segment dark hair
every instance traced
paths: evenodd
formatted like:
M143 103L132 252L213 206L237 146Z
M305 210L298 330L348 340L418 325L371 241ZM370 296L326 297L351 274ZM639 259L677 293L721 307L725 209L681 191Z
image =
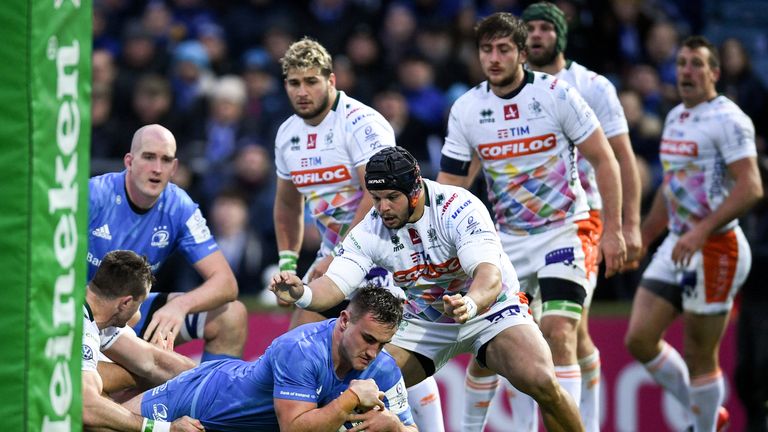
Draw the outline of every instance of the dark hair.
M526 25L523 21L512 14L507 12L497 12L485 18L478 23L475 28L475 32L476 42L478 46L484 41L506 37L510 37L520 51L526 50L526 41L528 33Z
M90 288L99 295L109 299L130 295L135 299L146 296L148 288L154 281L149 262L145 256L141 256L132 251L126 250L114 250L104 256L93 278L89 284Z
M365 287L358 289L352 298L347 309L350 315L350 321L355 322L369 312L375 321L393 327L397 327L402 319L403 315L403 302L392 294L387 289L370 285Z
M718 50L706 37L699 35L688 36L681 45L690 49L707 48L709 52L709 57L708 62L711 69L720 69L720 60Z

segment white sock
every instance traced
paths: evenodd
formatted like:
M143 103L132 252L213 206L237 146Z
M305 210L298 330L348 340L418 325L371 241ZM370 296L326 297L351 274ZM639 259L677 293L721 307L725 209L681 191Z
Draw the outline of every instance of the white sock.
M511 407L512 415L512 420L507 430L519 432L538 432L538 415L537 404L534 399L527 394L516 389L511 384L507 383L506 395Z
M491 402L496 392L499 382L498 374L486 377L477 377L470 374L468 369L465 379L465 390L464 409L462 417L461 431L466 432L482 432L487 419L488 410Z
M693 414L694 424L694 431L699 432L709 432L715 430L719 408L722 404L724 400L724 382L722 373L719 369L713 373L693 378L690 388L691 409Z
M600 389L601 371L600 352L596 348L593 353L578 360L581 371L581 396L579 408L586 432L600 432Z
M571 364L573 365L558 366L554 366L556 378L565 391L569 393L577 405L581 402L581 382L582 380L580 368L578 364Z
M664 341L662 350L657 357L644 365L647 370L657 383L674 396L681 403L683 407L690 407L689 384L689 374L687 366L678 351Z
M426 431L445 432L440 396L437 384L434 377L429 377L420 383L408 388L408 398L414 419L420 431Z

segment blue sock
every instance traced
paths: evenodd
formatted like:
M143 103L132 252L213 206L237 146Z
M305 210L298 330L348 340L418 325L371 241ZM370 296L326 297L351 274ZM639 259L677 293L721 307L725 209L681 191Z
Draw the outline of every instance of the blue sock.
M214 354L207 351L204 351L204 352L201 358L201 363L209 361L229 359L236 359L239 358L228 354Z

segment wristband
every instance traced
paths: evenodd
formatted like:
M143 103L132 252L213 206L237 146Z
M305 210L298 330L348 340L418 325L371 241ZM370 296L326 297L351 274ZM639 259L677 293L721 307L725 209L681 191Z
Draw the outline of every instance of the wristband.
M288 271L286 272L296 273L297 267L297 263L299 254L292 250L284 250L279 252L279 267L280 271Z
M161 432L170 432L170 428L171 424L170 422L160 421L156 421L152 419L144 418L141 429L142 432L154 432L152 431Z
M313 296L311 288L306 284L304 284L304 291L302 295L295 303L296 306L300 308L305 309L309 306L312 300L312 296Z
M467 317L468 315L467 321L471 320L473 318L477 315L477 306L475 302L472 298L468 296L464 296L463 298L467 311Z

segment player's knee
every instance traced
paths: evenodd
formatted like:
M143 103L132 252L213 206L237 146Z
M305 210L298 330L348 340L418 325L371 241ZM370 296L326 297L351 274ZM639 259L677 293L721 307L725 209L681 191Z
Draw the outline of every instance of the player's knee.
M526 386L523 390L540 404L546 406L556 402L560 396L559 385L553 372L550 368L540 367L530 377Z
M220 313L216 314L211 322L206 323L206 339L220 339L222 338L234 340L245 340L247 329L247 310L243 303L239 301L233 301L224 305Z
M624 344L628 351L636 359L641 360L646 360L652 350L653 345L652 341L640 334L631 332L628 332L625 337Z
M577 338L575 324L570 322L567 320L558 320L558 321L542 329L544 336L548 343L553 353L571 352L575 351Z

